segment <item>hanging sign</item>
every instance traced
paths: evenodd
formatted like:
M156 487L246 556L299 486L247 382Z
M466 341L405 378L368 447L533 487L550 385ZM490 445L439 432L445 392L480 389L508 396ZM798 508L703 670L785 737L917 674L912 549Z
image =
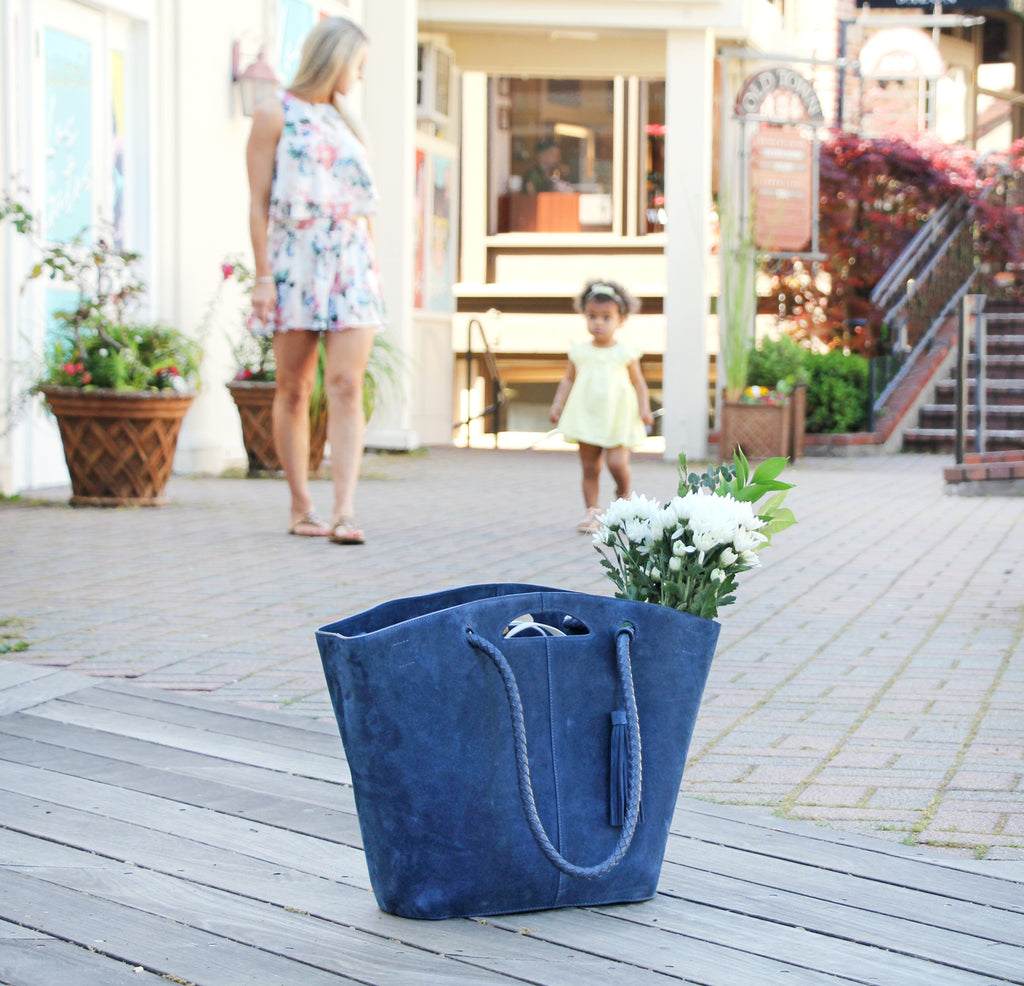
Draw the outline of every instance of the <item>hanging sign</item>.
M812 200L813 178L813 151L811 137L800 128L793 126L765 126L751 138L750 176L753 205L753 239L759 249L774 252L800 252L808 249L811 239L814 210Z
M735 112L738 117L762 115L762 109L767 101L778 102L780 97L787 96L791 102L794 96L803 107L804 118L810 121L824 121L822 107L811 82L797 72L784 66L776 66L756 72L747 79L738 97ZM793 114L787 114L791 119Z

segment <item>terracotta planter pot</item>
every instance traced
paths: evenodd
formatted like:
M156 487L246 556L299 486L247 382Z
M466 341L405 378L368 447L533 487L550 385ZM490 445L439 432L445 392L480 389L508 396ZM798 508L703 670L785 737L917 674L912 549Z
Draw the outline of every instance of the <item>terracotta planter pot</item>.
M726 461L730 460L738 445L749 460L761 460L774 457L790 455L792 432L790 404L773 405L723 401L719 446L720 457Z
M163 503L163 493L171 473L180 425L194 398L171 391L145 391L83 390L72 387L45 387L40 389L57 420L73 491L70 503L75 506L157 506Z
M276 387L275 382L257 381L230 381L227 386L238 409L242 427L243 439L248 461L248 475L253 476L282 470L273 439L272 408ZM311 414L311 425L309 459L309 473L316 476L321 468L327 436L327 415L325 410L318 414Z

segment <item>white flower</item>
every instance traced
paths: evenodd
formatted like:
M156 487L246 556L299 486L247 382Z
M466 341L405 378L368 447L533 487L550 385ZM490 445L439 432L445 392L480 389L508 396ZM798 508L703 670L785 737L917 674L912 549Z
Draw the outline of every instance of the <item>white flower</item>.
M760 564L760 559L758 555L755 551L746 551L741 554L740 559L743 565L751 567L758 567Z
M733 564L737 561L738 557L737 553L731 548L727 546L722 551L719 558L720 564L724 566L729 566Z
M669 570L673 572L679 572L682 567L682 559L679 557L674 555L669 559L668 566Z
M725 580L725 572L720 568L714 568L710 574L710 577L713 582L721 582Z
M752 530L744 529L737 532L732 539L732 543L735 550L741 554L754 550L760 544L768 539L756 530Z
M672 545L672 552L674 556L681 557L685 555L694 553L697 550L695 546L691 545L687 545L680 540L675 540Z

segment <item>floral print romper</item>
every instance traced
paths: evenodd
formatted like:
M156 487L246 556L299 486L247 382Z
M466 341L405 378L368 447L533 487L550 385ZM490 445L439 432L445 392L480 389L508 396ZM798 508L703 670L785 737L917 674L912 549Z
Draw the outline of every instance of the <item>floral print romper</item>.
M380 281L367 219L376 212L378 198L364 146L348 127L332 103L308 103L287 92L282 95L284 122L276 153L271 193L268 256L278 295L277 307L267 326L267 332L299 329L330 331L356 327L384 327L384 312Z

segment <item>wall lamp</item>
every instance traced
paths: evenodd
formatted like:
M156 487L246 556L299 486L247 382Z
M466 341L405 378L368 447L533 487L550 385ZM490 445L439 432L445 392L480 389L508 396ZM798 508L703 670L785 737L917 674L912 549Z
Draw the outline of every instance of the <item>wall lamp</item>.
M280 81L272 68L265 58L263 47L260 48L255 60L246 68L240 71L240 42L236 41L232 47L232 82L238 85L243 115L252 117L255 108L260 102L274 95Z

